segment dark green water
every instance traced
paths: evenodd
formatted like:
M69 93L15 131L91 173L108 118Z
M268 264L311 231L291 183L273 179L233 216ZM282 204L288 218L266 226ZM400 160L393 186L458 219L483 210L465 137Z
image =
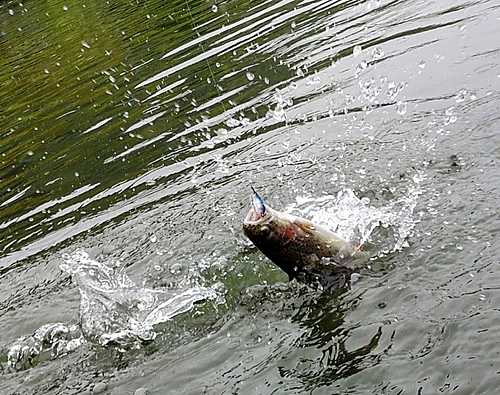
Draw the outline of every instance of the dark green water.
M500 189L500 8L496 1L269 1L73 2L67 0L0 4L0 335L0 394L87 394L96 383L107 383L107 394L132 394L141 386L153 394L374 394L496 393L500 385L497 333L500 325L499 218ZM322 197L348 190L383 212L391 226L376 228L370 238L376 276L364 278L347 291L323 296L291 282L244 239L240 225L249 208L250 185L254 185L273 208L289 208L306 197L308 213L319 213ZM31 335L44 324L60 322L79 325L80 289L60 267L64 256L79 248L101 263L120 258L134 283L153 289L184 290L199 286L213 288L219 296L156 327L156 341L137 348L103 347L91 341L64 356L48 357L19 372L8 368L7 352L18 337ZM410 217L398 202L414 202Z

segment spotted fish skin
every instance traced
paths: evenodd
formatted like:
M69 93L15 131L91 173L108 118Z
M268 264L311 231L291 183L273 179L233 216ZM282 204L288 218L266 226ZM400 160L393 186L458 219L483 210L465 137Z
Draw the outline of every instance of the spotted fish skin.
M264 215L256 211L254 204L243 222L243 230L245 234L259 250L293 279L323 289L330 289L339 287L348 283L352 274L360 270L369 261L369 255L354 247L348 242L329 230L306 219L274 210L266 205Z

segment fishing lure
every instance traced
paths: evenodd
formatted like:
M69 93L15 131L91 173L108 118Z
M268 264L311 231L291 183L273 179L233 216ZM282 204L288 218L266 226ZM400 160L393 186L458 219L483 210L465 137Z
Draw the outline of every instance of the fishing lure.
M262 199L257 193L253 187L252 185L251 188L253 192L252 203L253 209L255 212L259 217L263 217L265 215L266 209L264 203Z

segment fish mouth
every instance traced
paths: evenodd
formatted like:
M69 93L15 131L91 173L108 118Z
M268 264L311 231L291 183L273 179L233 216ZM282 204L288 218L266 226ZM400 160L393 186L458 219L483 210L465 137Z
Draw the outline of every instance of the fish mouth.
M258 225L272 222L274 219L276 215L274 211L268 207L267 206L266 211L262 216L252 205L252 207L249 211L243 222L244 225Z
M260 222L265 217L261 215L252 207L245 218L244 223L246 223L250 224L250 223L254 224Z

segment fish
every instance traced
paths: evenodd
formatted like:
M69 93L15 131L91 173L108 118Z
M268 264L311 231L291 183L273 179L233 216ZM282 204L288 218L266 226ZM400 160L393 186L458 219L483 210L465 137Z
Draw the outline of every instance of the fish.
M370 255L325 227L294 215L277 211L264 204L263 200L252 187L252 206L243 222L243 232L262 253L288 275L290 280L296 280L317 289L329 290L342 287L350 283L352 275L359 272L369 261Z

